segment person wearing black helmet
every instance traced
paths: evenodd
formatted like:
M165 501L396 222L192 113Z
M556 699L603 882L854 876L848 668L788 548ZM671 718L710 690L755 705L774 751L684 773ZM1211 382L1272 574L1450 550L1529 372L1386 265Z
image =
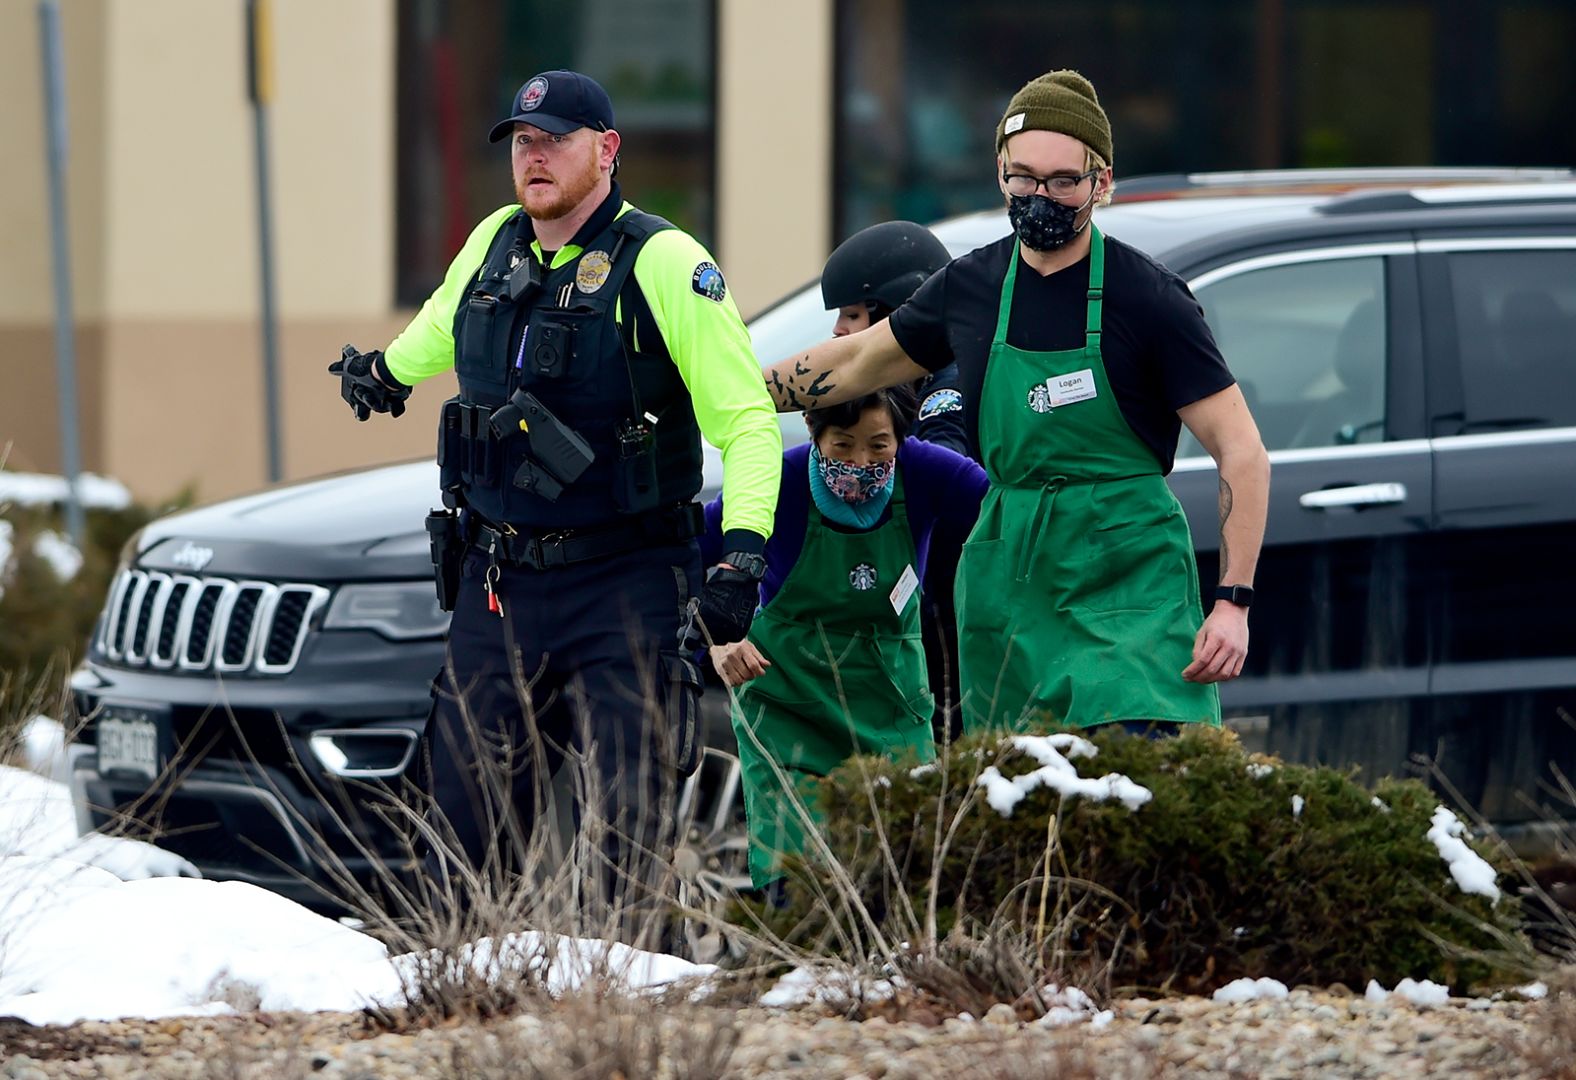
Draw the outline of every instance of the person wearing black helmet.
M869 226L844 240L829 256L820 278L824 306L837 311L834 338L856 333L886 319L930 277L950 261L948 250L930 230L914 222L901 220ZM959 553L967 533L952 534L952 521L937 524L942 540L932 548L921 595L923 639L929 681L936 703L931 725L937 743L948 741L961 733L961 714L957 708L958 650L954 589ZM976 460L964 423L964 401L956 362L913 382L918 406L912 436Z
M893 221L870 226L845 239L829 256L821 276L822 298L828 310L838 311L833 336L851 335L880 322L909 299L922 283L951 259L946 247L926 227L910 221ZM913 436L977 459L970 447L964 423L963 396L958 384L958 369L955 363L916 381L914 388L920 405Z

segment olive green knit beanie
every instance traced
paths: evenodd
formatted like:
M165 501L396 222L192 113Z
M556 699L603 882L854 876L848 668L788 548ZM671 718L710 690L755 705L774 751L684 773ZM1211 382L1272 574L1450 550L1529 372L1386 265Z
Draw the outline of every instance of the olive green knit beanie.
M1041 130L1061 133L1080 140L1109 166L1114 164L1110 124L1093 87L1082 75L1069 68L1046 73L1029 82L1013 96L997 128L996 147L999 153L1010 135L1026 130Z

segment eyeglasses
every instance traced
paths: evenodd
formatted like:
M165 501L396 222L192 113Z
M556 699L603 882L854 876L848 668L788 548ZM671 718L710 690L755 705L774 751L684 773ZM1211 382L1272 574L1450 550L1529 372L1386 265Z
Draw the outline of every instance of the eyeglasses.
M1081 174L1071 176L1063 175L1042 178L1026 174L1009 174L1003 171L1002 180L1009 195L1020 197L1035 195L1043 185L1048 195L1054 198L1067 198L1076 194L1081 183L1085 180L1095 176L1102 170L1095 168Z

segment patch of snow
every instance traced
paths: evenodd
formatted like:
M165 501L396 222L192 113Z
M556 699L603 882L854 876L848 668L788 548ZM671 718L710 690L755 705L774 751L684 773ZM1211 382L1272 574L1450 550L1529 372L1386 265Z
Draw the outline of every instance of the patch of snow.
M1447 806L1439 805L1432 818L1432 826L1426 833L1448 865L1451 876L1463 892L1486 896L1496 905L1500 897L1493 868L1466 844L1462 838L1466 827Z
M1365 991L1365 998L1372 1003L1383 1003L1393 994L1422 1007L1442 1006L1448 1004L1450 995L1448 988L1428 980L1416 981L1410 978L1403 978L1396 985L1393 991L1387 991L1375 980L1370 980Z
M100 868L125 881L162 877L200 877L198 869L186 859L145 842L93 833L78 837L75 812L67 785L26 770L0 765L0 857L19 856L65 860L76 864Z
M1047 736L1012 736L1011 745L1040 763L1040 768L1012 778L1004 777L995 765L988 766L975 782L985 789L988 804L1004 817L1010 817L1017 804L1031 792L1042 786L1058 791L1063 797L1084 796L1099 801L1118 799L1131 810L1136 810L1152 799L1152 793L1123 775L1111 773L1097 779L1080 776L1070 758L1093 757L1098 751L1089 741L1075 735L1064 733Z
M1224 1004L1234 1004L1261 999L1283 999L1289 996L1289 990L1284 984L1275 979L1267 978L1252 979L1243 977L1217 989L1211 998L1214 1002Z
M76 576L83 564L83 556L68 537L49 530L39 532L33 541L33 552L48 564L58 580L62 582L69 581Z
M1514 989L1516 993L1529 1000L1540 1000L1546 997L1548 993L1548 988L1546 984L1540 981L1536 981Z
M23 762L26 767L42 776L63 781L65 766L65 733L62 724L49 717L38 714L24 726L22 732L22 744Z
M909 770L909 775L911 779L919 779L924 776L937 771L939 767L936 762L928 762L915 767Z
M1273 774L1276 771L1274 766L1260 763L1249 763L1246 767L1246 771L1249 777L1256 780L1261 779Z
M578 991L589 980L609 978L631 989L659 988L678 981L706 976L716 970L714 965L696 964L675 956L644 951L621 943L546 934L538 931L521 931L496 939L486 936L459 948L453 956L460 964L467 964L476 975L491 982L505 976L534 972L548 992L556 995ZM390 959L395 971L408 980L416 979L423 966L449 959L443 954L424 958L414 954L403 954Z
M0 599L4 596L7 572L13 548L11 540L15 527L8 521L0 520Z
M1473 998L1466 1003L1466 1008L1470 1011L1484 1011L1492 1008L1493 1002L1491 999L1481 998Z
M1391 813L1391 808L1376 796L1371 799L1371 804L1383 813L1387 814Z
M850 999L868 1002L887 1000L895 994L901 980L862 977L850 972L800 966L783 976L760 999L760 1004L767 1007L786 1008L815 1003L840 1003Z
M891 788L891 779L885 776L877 776L874 781L877 786L884 788Z
M1292 813L1295 818L1299 818L1305 805L1305 799L1300 795L1293 795L1291 802Z
M1045 996L1047 1011L1037 1022L1040 1026L1059 1027L1086 1022L1093 1028L1097 1030L1106 1026L1115 1018L1112 1010L1101 1010L1086 993L1077 987L1059 988L1055 983L1047 985Z
M11 504L20 506L61 505L66 503L69 485L66 477L44 474L17 473L0 470L0 505ZM132 503L129 490L118 481L85 472L79 474L77 485L78 499L84 508L116 510L124 509Z

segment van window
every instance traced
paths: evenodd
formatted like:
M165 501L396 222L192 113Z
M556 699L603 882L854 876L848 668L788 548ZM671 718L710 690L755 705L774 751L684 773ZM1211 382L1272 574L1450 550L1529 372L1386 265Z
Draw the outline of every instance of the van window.
M1576 426L1576 250L1454 251L1447 259L1461 366L1465 433Z
M1386 314L1382 255L1272 265L1221 279L1198 288L1197 295L1218 343L1249 404L1268 450L1338 446L1381 441L1385 438ZM1195 456L1204 452L1186 431L1177 456Z

